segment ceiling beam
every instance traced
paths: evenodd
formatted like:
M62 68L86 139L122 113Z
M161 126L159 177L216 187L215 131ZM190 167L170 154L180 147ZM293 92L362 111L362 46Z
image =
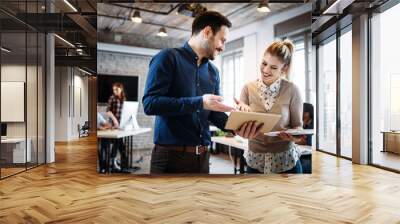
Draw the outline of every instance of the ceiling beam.
M178 4L177 3L174 7L171 3L171 7L170 10L166 11L160 11L152 10L144 8L134 7L127 5L120 4L114 3L107 3L110 5L122 8L124 8L132 10L137 10L146 12L151 13L162 15L168 15L173 11L180 5Z
M98 36L98 42L123 45L139 47L145 48L158 49L170 48L179 47L183 45L185 41L184 39L179 39L171 37L161 37L148 35L144 35L131 33L125 33L103 32L99 31ZM120 36L120 40L118 42L115 38L116 36Z
M260 3L266 0L203 0L199 1L187 0L149 0L147 1L140 1L138 2L155 3ZM269 0L269 3L306 3L310 1L311 0ZM131 3L134 1L130 0L98 0L98 3Z
M144 21L142 21L142 24L153 25L159 27L165 27L165 28L178 30L186 32L191 32L191 30L190 29L186 29L174 26L171 26L163 24L156 23ZM131 21L128 18L119 16L110 15L102 14L98 14L98 16L103 17L114 19L122 20L127 21Z
M79 14L68 14L67 16L83 29L89 36L90 38L94 38L95 39L97 35L97 31L83 16Z
M96 57L84 56L55 56L55 65L58 66L74 66L87 67L94 71L96 70L97 66L97 61Z

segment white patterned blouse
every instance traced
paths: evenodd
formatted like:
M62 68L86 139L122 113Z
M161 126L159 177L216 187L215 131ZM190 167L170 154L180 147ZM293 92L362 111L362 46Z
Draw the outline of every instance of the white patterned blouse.
M294 146L288 150L283 152L275 153L258 153L250 151L250 150L245 153L246 162L250 167L259 171L266 174L275 173L279 173L284 172L293 168L296 164L300 157L300 153L294 143ZM265 85L261 79L257 80L257 84L259 92L260 101L264 102L265 108L268 112L272 108L276 100L280 90L281 82L281 78L269 86Z

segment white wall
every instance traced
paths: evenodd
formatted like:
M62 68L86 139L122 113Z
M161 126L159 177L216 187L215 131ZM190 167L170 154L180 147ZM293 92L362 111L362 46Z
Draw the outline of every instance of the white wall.
M259 66L261 59L263 53L267 45L274 40L274 25L305 13L311 11L311 4L305 4L298 7L290 9L289 10L274 14L272 14L263 19L239 28L231 30L228 38L228 42L241 38L244 38L244 49L243 47L244 64L245 68L244 69L246 78L245 82L256 79L259 74ZM215 63L220 70L221 67L221 61L219 56Z
M22 82L26 82L25 77L26 79L26 70L29 75L28 77L29 81L27 91L27 107L27 111L30 113L27 113L27 119L29 123L28 128L28 138L30 134L30 130L36 130L36 126L32 122L36 123L37 117L36 113L36 109L32 110L33 106L35 109L37 105L36 98L36 80L31 80L30 75L32 74L36 74L36 67L32 66L19 65L15 64L11 64L7 65L1 65L1 81L7 82L8 81L15 82L13 81ZM25 130L26 122L7 122L7 137L25 137ZM2 110L7 110L7 108L2 108ZM33 87L34 88L28 88Z
M16 81L25 82L26 69L25 65L2 65L1 68L1 81ZM25 137L25 122L10 122L12 123L7 123L7 137ZM1 110L7 110L7 108L1 108ZM27 70L30 70L29 66Z
M68 137L68 121L67 117L69 116L68 107L69 109L68 102L69 98L68 94L69 78L67 74L68 72L68 67L56 67L55 70L55 114L54 112L55 120L55 141L67 141Z
M55 141L68 141L79 138L78 128L78 124L83 125L85 121L88 121L88 80L87 76L83 76L84 74L75 68L67 67L56 67L55 87ZM81 107L82 113L80 113L80 105Z
M26 107L24 106L20 112L24 113L26 109L26 121L22 122L7 122L7 137L13 138L14 137L18 137L18 138L27 136L31 143L30 147L32 152L32 161L36 162L36 157L39 158L39 163L44 163L44 154L45 147L44 136L45 132L44 128L45 122L44 111L44 96L45 90L43 89L44 85L44 75L42 71L42 67L38 66L39 67L29 65L27 66L19 64L5 64L1 66L1 81L22 82L26 83ZM10 108L1 108L2 111L8 113L14 113ZM7 97L6 95L1 97ZM37 157L37 153L40 155Z
M74 81L74 85L75 89L73 93L74 103L75 105L73 109L75 112L73 113L73 117L71 121L71 128L72 126L71 134L72 138L79 138L78 127L77 129L78 125L83 125L85 121L88 121L88 104L89 106L88 99L88 77L86 76L81 76L82 73L76 74L76 70L75 69ZM79 92L80 89L80 94ZM80 111L81 108L81 113Z

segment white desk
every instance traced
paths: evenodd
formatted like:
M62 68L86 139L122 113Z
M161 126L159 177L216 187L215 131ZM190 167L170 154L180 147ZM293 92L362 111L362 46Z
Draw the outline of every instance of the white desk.
M98 130L97 133L97 138L100 138L117 139L132 136L138 135L140 134L147 133L151 131L151 128L141 128L139 129L127 131L117 129L107 130Z
M211 140L213 142L229 146L234 147L240 149L244 151L248 151L248 140L246 139L244 139L240 141L238 140L234 137L229 137L220 136L216 137L212 137Z
M125 169L129 170L132 166L132 158L133 142L132 137L141 134L147 133L151 131L151 128L139 128L141 129L130 130L128 131L115 129L107 130L97 130L97 137L99 140L100 145L99 146L100 151L99 158L100 163L100 158L104 158L103 155L104 152L105 158L104 164L100 164L100 167L103 167L108 174L111 168L110 160L110 156L112 149L112 145L119 145L123 143L125 148L124 157L124 161L121 160ZM106 145L109 147L103 148L102 147L104 141L104 145Z
M233 137L212 137L211 140L213 142L221 144L226 145L240 149L244 151L248 151L248 140L246 139L244 139L240 141ZM302 155L311 154L312 152L312 148L311 146L301 145L297 145L297 146L300 151Z
M246 139L240 139L240 141L237 139L233 137L225 137L221 136L223 137L213 137L211 138L211 142L222 144L228 146L230 151L233 147L235 149L234 154L235 158L234 159L234 172L236 175L237 169L237 161L239 154L238 156L237 150L242 150L244 154L244 152L248 151L248 140ZM301 145L297 145L302 155L308 155L312 153L312 147L310 146ZM240 167L239 169L240 173L244 173L244 158L241 154L240 157L240 161L239 163Z
M2 149L3 152L12 151L12 163L20 163L31 162L31 145L32 143L30 138L24 139L26 138L13 138L9 138L1 139ZM25 139L27 142L27 144L25 144ZM27 147L24 146L27 145ZM25 150L26 147L26 152Z
M211 125L209 126L210 132L215 132L220 130L220 129L213 125Z
M216 137L211 137L211 142L216 143L222 144L228 146L230 152L231 152L233 147L234 149L234 173L236 174L238 170L237 167L237 161L239 157L239 171L242 175L244 172L244 167L245 161L243 155L238 156L238 150L244 151L243 152L243 153L248 150L248 141L247 139L243 139L243 141L239 141L235 138L233 137L229 137L220 136Z

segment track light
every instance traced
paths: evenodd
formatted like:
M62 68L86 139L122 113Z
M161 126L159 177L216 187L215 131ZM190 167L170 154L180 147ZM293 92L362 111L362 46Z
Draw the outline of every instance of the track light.
M78 12L78 10L67 0L63 0L65 4L67 4L74 12Z
M259 12L266 13L271 11L269 7L268 8L268 4L267 1L264 1L260 3L257 9Z
M12 51L6 48L2 47L1 46L1 51L3 51L7 53L10 53Z
M140 11L136 10L131 18L132 21L136 23L141 23L142 21L142 19L140 15Z
M353 3L356 0L336 0L325 10L324 10L322 14L342 14L344 9Z
M168 35L165 28L163 27L162 26L159 30L159 31L157 35L161 37L165 37L168 36Z
M75 48L75 45L74 45L65 39L60 36L56 34L53 35L68 45L73 48Z
M78 71L79 70L84 73L90 76L93 75L87 71L82 69L78 67Z

